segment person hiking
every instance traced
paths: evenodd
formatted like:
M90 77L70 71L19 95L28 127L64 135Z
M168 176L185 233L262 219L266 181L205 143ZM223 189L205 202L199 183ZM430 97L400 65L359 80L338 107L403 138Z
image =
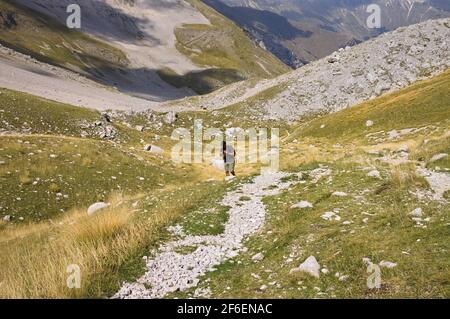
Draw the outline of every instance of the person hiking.
M230 145L228 145L224 140L223 142L223 154L224 164L226 175L226 176L230 176L230 173L232 176L236 176L235 171L235 162L236 152L234 148Z

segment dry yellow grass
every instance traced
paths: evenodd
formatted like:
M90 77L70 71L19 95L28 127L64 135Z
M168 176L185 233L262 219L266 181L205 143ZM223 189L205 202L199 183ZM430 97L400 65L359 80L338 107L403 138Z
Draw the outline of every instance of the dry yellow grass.
M406 189L412 187L428 187L428 184L425 178L421 176L417 173L415 165L411 163L406 164L394 165L390 166L390 182L391 186L395 187L395 189Z
M170 210L163 206L152 217L145 220L136 218L133 214L128 201L116 195L111 201L111 207L102 211L91 217L87 216L85 208L74 210L65 217L51 222L13 227L0 232L0 266L2 270L0 274L0 298L73 298L87 296L87 289L97 289L90 286L92 276L106 271L110 267L121 264L133 250L141 247L158 236L163 227L173 222L176 217L183 211L183 205L175 206ZM68 275L67 267L73 264L78 265L81 270L81 289L68 289L67 284Z

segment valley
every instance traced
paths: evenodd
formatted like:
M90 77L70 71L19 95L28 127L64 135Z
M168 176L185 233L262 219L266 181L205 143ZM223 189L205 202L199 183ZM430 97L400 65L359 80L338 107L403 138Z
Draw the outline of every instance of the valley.
M202 1L127 1L100 0L80 2L90 8L84 29L72 32L60 30L64 1L7 1L0 3L0 12L13 12L18 26L2 23L0 33L0 298L15 299L31 298L194 299L322 299L449 298L450 294L450 47L450 18L433 19L395 29L356 45L337 49L295 70L289 70L279 59L253 42L239 26ZM238 134L257 137L257 145L247 138L235 156L237 177L225 176L223 153L208 158L214 136L236 139ZM189 160L173 160L183 138L189 141ZM66 283L73 265L81 271L80 286L75 288ZM250 1L245 4L259 10L271 8L270 1ZM196 308L186 304L182 312L211 312L211 308ZM46 31L44 35L29 36L26 25ZM137 67L149 68L150 73L135 72ZM277 159L277 167L266 165L269 159ZM175 17L165 28L169 15Z

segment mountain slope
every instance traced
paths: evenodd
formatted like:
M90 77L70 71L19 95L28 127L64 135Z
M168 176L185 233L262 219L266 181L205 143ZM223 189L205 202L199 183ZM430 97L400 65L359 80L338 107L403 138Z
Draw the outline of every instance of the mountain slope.
M312 1L306 0L255 0L251 1L241 0L225 0L221 1L233 7L229 8L221 6L219 0L207 0L215 4L218 10L250 30L257 38L261 38L269 43L275 43L290 51L301 61L313 61L323 57L342 47L359 43L387 31L391 31L400 27L422 22L431 19L450 17L450 8L447 1L437 0L410 1L404 0L352 0L348 1L334 0L316 0ZM286 19L290 29L298 30L299 36L287 38L283 36L269 25L264 19L266 12L270 12L274 15L279 15L278 19ZM366 21L370 14L366 12L367 7L372 4L379 5L381 12L381 29L368 29ZM259 19L246 19L248 10ZM280 51L274 50L275 55Z
M248 82L244 85L232 85L207 96L183 100L179 103L196 107L218 109L230 106L234 112L239 111L253 118L268 119L279 119L294 121L302 116L313 113L335 111L378 96L385 93L396 91L416 81L446 70L450 65L449 42L444 39L450 38L450 19L428 21L387 33L354 47L339 51L328 57L312 63L274 79L258 82Z
M207 64L192 60L177 49L176 29L183 25L198 25L204 27L210 25L208 18L192 6L184 1L121 1L109 0L79 1L82 11L82 27L80 31L68 30L64 25L67 17L66 8L72 1L16 1L8 0L1 3L0 11L5 17L9 17L16 23L10 24L6 19L0 28L0 38L3 44L44 61L61 66L82 74L109 86L115 87L125 93L153 101L162 101L194 94L193 89L200 93L209 92L231 82L254 77L268 77L280 74L287 70L283 64L268 53L260 50L246 37L237 38L252 50L236 53L236 47L232 49L233 65L226 69L213 61ZM176 85L167 74L176 76L183 81L177 88L162 81L161 77ZM236 28L229 20L224 19L221 29ZM247 62L255 60L255 56L260 56L265 63L260 64ZM210 38L209 44L221 43L221 38ZM31 30L42 30L34 37ZM241 73L240 65L248 65Z
M450 109L448 105L450 72L365 103L288 127L290 134L282 136L280 181L262 177L252 184L255 169L248 171L244 162L238 165L239 178L230 183L219 182L219 175L205 165L179 165L170 161L168 151L158 154L142 151L142 145L150 141L170 151L172 130L177 127L191 127L193 119L203 119L207 127L229 127L226 120L217 124L219 117L209 112L181 112L177 122L140 131L126 124L137 118L148 127L153 120L142 114L112 114L112 123L106 124L98 112L61 104L9 90L0 90L0 131L7 130L6 135L0 134L0 184L2 203L0 210L0 253L11 258L0 258L1 297L97 298L114 296L125 281L134 282L143 276L159 246L177 239L174 263L192 254L201 265L214 250L201 249L207 240L219 240L222 246L228 244L220 235L234 220L220 201L224 197L233 207L231 212L257 212L258 228L255 235L246 238L241 248L229 254L232 258L208 271L185 290L164 295L164 297L307 298L447 298L450 293L448 283L449 261L448 248L449 202L443 198L436 199L434 175L449 181L450 162L448 156L435 161L434 154L450 153ZM76 260L84 274L81 289L66 289L66 260ZM381 267L382 284L380 289L367 289L367 258L376 265L389 261L392 267ZM83 122L96 123L93 129L111 125L117 130L117 138L103 141L95 134L83 135ZM315 278L295 270L308 256L315 256L321 267L320 278ZM87 206L98 200L109 201L110 207L92 216L86 214ZM153 287L145 285L145 276L139 283L140 293L133 296L148 296ZM186 287L183 277L170 276L162 285L173 281ZM183 235L200 237L197 242L178 241ZM306 199L313 207L302 209L294 204ZM423 208L423 216L419 218L409 215L416 208ZM450 184L443 183L444 197L450 195ZM242 123L246 119L234 113L233 119ZM368 173L376 169L381 177L371 177ZM237 228L240 236L243 222L239 219ZM424 177L415 168L432 174ZM253 122L243 128L256 126L259 122ZM245 225L255 226L255 219ZM258 261L254 256L258 254L264 257ZM368 120L374 121L372 126L366 126ZM169 253L173 246L164 246ZM251 205L256 201L258 210Z

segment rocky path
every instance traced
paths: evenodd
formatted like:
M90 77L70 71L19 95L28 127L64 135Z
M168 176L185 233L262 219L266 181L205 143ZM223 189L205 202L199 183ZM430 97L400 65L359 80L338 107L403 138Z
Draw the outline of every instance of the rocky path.
M236 256L244 249L243 241L246 237L255 233L264 225L266 212L265 206L262 201L263 197L277 194L282 190L288 188L292 182L283 182L282 178L289 175L278 171L277 173L268 173L258 176L251 182L240 185L237 189L226 194L220 205L231 207L228 212L229 216L224 232L220 235L198 236L182 236L178 239L167 243L161 246L155 258L147 262L148 271L134 283L125 283L114 297L119 298L145 299L150 298L162 298L169 293L188 289L197 286L201 277L216 266L231 258ZM184 247L196 247L192 253L180 254L176 250ZM245 195L245 201L240 200Z

